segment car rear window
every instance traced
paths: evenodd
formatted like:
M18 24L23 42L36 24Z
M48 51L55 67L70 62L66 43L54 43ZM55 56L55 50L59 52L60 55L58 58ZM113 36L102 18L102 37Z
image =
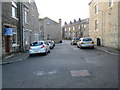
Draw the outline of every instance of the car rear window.
M73 40L80 40L78 38L74 38Z
M84 38L83 41L92 41L92 39L90 38Z
M36 46L43 45L43 42L35 42L31 44L29 45L31 46Z

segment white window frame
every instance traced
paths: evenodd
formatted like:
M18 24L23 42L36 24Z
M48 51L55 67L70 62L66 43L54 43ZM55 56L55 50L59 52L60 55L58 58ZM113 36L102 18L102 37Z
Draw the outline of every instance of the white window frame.
M12 46L12 47L17 46L17 30L18 29L14 28L13 33ZM14 40L14 36L15 34L15 38ZM15 43L14 41L15 39Z
M12 1L12 18L13 18L18 20L17 9L18 11L17 3L14 1Z
M25 43L27 46L29 39L29 34L28 30L26 30L24 31L25 37Z
M98 19L96 19L95 22L95 31L99 30L98 29Z
M95 14L99 13L98 12L99 6L98 8L98 3L96 3L95 6Z
M73 30L75 30L75 27L73 27Z
M113 5L113 0L109 0L109 7L112 7Z
M24 13L25 23L28 24L29 24L29 19L28 10L29 9L25 8Z
M71 30L69 26L69 32Z

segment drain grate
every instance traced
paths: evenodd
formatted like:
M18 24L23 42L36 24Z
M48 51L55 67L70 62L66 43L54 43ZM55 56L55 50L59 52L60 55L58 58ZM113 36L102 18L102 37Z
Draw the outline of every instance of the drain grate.
M81 76L85 77L89 77L90 76L90 72L89 74L88 70L74 70L72 71L71 72L72 76L77 77Z

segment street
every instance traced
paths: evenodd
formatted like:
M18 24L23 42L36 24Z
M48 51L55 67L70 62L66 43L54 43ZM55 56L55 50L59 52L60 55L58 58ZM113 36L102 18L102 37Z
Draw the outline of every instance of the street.
M70 42L68 41L62 41L64 42L60 44L56 44L55 48L47 55L36 55L27 58L22 61L10 64L3 65L2 70L3 70L2 77L3 88L117 88L118 86L118 56L114 55L95 49L81 49L76 47L78 46L74 45L70 45Z

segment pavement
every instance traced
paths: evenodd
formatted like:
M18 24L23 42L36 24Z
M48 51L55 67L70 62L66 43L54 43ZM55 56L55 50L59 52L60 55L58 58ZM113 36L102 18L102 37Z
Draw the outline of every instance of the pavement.
M6 57L7 58L4 58L0 64L1 65L10 64L15 62L19 62L27 58L28 56L29 58L29 56L28 52L23 52L25 53L20 53ZM100 46L95 46L95 49L97 49L110 54L118 56L119 54L120 56L120 51L119 51L115 49L108 48Z

